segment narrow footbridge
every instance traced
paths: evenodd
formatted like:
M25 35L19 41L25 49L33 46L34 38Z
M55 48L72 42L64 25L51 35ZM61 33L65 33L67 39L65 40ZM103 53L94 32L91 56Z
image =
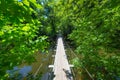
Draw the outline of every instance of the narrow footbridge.
M69 65L66 53L65 52L64 46L63 43L62 37L59 37L57 41L57 48L54 62L54 65L50 65L50 67L54 67L53 68L54 77L53 80L73 80L73 79L70 67L72 67L72 65Z

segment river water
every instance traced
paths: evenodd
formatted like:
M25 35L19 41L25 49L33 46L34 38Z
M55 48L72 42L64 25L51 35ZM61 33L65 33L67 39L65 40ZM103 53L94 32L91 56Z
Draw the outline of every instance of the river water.
M34 56L36 60L36 61L31 64L23 63L19 66L16 66L12 69L14 70L7 70L7 74L8 72L11 79L24 80L35 80L33 79L38 80L40 80L42 76L48 72L50 72L50 69L47 67L52 64L53 64L53 59L55 59L51 56L55 53L54 52L53 50L49 50L49 53L44 53L36 52L34 55Z
M19 74L23 75L22 76L22 79L20 75L19 78L18 80L23 80L21 79L25 80L23 79L28 80L35 80L33 79L37 80L41 80L44 76L45 75L52 71L52 69L48 68L49 65L53 65L55 52L54 50L56 49L50 49L48 53L44 53L36 52L34 56L35 56L36 60L35 62L34 62L30 65L29 65L25 63L24 63L18 67L14 67L14 69L10 71L6 71L9 73L10 73L15 70L19 72ZM77 69L73 67L74 68L71 68L74 80L83 80L82 77L81 73L79 72L83 71L79 68L77 68ZM75 58L75 56L72 50L73 49L66 46L65 47L66 53L68 58L69 64L73 63L70 61ZM13 76L16 74L11 74L11 76Z

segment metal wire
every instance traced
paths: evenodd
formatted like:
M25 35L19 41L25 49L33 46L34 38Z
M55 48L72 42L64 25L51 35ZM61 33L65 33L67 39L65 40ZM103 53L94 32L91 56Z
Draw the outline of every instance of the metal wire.
M91 79L91 80L95 80L94 79L91 74L85 67L85 66L82 65L84 70L85 70ZM67 47L70 49L71 55L73 53L74 56L80 60L79 58L73 51L70 47L68 43L66 43Z

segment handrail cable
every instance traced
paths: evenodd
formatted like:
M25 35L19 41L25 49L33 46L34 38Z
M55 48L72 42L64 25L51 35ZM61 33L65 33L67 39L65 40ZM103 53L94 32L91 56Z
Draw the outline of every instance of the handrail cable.
M94 80L94 79L89 71L82 65L85 70L91 79ZM66 43L71 52L75 55L74 56L78 58L79 60L79 58L73 51L70 47L68 43Z

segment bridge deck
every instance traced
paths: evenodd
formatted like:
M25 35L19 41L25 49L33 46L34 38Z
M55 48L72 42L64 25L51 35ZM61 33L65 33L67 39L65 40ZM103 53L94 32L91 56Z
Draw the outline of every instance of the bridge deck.
M68 63L67 57L65 53L63 42L62 37L59 37L57 43L57 48L55 57L54 68L53 67L55 77L54 78L53 80L73 80L73 76L72 78L70 67Z

